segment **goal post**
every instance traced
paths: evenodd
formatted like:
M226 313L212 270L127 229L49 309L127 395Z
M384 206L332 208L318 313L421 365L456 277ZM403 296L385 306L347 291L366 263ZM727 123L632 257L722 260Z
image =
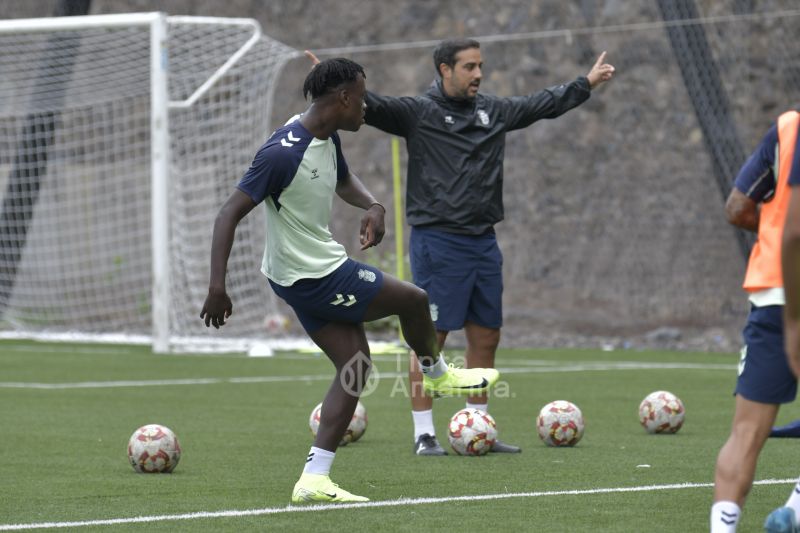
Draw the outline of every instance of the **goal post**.
M261 329L264 317L275 310L276 301L253 263L263 245L263 212L243 220L229 263L228 290L238 303L236 323L210 335L198 317L207 284L212 218L270 131L269 119L276 81L285 63L301 53L262 34L258 21L248 19L170 16L162 13L0 20L0 173L0 310L3 330L9 335L148 342L155 352L167 352L193 340L209 346L235 343Z

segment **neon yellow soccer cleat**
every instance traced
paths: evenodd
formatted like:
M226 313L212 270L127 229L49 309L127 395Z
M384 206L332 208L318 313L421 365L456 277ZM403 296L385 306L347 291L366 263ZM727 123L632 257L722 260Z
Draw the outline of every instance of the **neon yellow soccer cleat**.
M331 480L329 476L316 474L309 474L303 473L295 485L292 494L292 503L319 503L330 502L334 503L357 502L366 502L370 500L365 497L352 494L341 488Z
M473 395L485 393L495 384L499 377L499 372L495 369L478 368L468 369L455 368L451 363L447 372L438 378L433 379L423 374L423 389L434 397L464 395Z

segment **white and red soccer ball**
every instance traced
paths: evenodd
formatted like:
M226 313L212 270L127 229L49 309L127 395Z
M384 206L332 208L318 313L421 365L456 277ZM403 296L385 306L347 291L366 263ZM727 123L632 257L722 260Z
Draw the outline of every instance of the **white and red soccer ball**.
M359 401L357 404L355 411L339 445L344 446L361 438L365 432L367 427L367 411L363 404ZM320 402L312 411L309 420L309 425L312 435L316 438L320 422L322 403Z
M459 455L474 456L486 455L493 446L497 438L496 424L493 418L484 411L472 408L465 408L455 413L448 424L448 439L453 450Z
M539 436L546 445L553 447L564 447L573 446L580 441L584 433L585 423L580 409L574 404L568 401L558 400L549 403L542 408L537 418L537 431Z
M668 433L675 433L682 427L685 416L685 409L683 404L677 396L667 391L655 391L648 395L641 403L639 407L639 416L640 422L647 432L651 434Z
M177 437L168 427L156 424L150 424L138 428L131 436L128 443L127 452L130 463L137 473L169 473L173 471L180 460L181 450Z

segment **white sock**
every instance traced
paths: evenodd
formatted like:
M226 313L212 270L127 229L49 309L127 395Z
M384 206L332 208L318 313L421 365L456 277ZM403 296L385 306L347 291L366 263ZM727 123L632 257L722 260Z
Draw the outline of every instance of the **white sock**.
M333 452L312 446L310 449L303 472L303 473L324 475L328 475L333 461L335 457L335 452Z
M425 366L420 361L420 366L422 373L430 378L435 379L440 377L448 371L448 366L443 355L439 354L437 361L431 366Z
M800 481L798 481L786 503L784 507L791 507L795 512L796 517L800 517Z
M432 436L435 436L435 431L433 421L433 413L432 409L422 411L416 411L412 410L412 415L414 426L414 443L422 435L427 433Z
M719 501L714 503L711 509L710 522L710 533L735 533L736 529L741 513L741 509L735 502L727 501Z
M468 401L466 403L466 408L470 408L480 410L486 413L488 413L488 403L472 403Z

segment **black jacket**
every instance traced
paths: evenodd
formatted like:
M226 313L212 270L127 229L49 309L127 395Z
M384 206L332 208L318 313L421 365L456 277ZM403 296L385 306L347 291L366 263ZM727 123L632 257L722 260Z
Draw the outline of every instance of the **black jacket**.
M408 158L406 213L408 225L431 227L453 233L480 235L492 230L493 225L504 218L502 198L503 164L506 132L526 127L540 119L557 117L587 100L591 94L587 77L581 76L571 83L559 85L529 95L504 98L480 93L471 101L453 99L444 94L439 80L435 81L424 95L413 97L385 97L368 91L366 99L367 107L365 119L367 124L406 139Z

